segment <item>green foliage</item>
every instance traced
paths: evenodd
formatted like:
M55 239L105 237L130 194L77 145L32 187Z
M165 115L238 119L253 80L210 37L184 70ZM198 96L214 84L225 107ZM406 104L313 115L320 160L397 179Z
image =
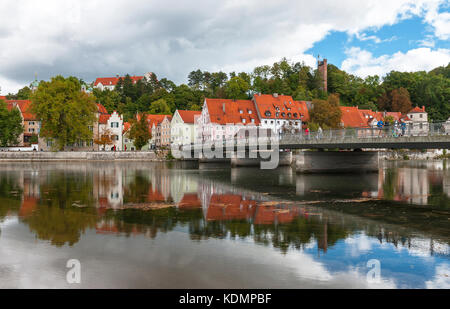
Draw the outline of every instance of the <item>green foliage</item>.
M245 99L249 98L247 93L250 89L250 85L242 78L238 76L235 76L230 79L227 83L226 94L228 98L235 99L235 100L240 99Z
M13 108L9 111L6 104L3 100L0 100L0 146L2 147L13 146L19 144L18 139L23 131L22 120L20 112L17 108Z
M165 99L160 99L156 101L151 103L149 110L149 113L152 114L157 114L166 115L171 114L171 110L167 103Z
M61 76L53 77L50 82L41 82L37 90L31 97L32 104L31 109L42 122L40 135L47 139L53 139L58 150L62 150L66 145L74 143L78 141L90 141L93 137L93 133L89 128L95 121L95 114L97 109L94 97L80 91L81 85L78 79L74 77L65 78Z
M142 113L140 117L139 121L135 118L131 120L131 125L129 133L129 137L134 141L134 146L139 150L141 150L149 141L152 137L150 131L147 120L147 115L146 113Z

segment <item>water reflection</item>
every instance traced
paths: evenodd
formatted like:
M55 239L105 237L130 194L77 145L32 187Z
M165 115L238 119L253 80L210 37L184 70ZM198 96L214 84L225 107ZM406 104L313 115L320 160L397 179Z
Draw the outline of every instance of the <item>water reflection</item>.
M294 252L305 254L319 260L327 270L335 273L351 270L360 274L368 257L384 259L387 277L398 286L422 287L435 276L435 268L439 266L442 274L448 269L449 247L448 212L450 175L444 162L402 165L385 165L378 174L358 175L298 175L290 168L268 171L253 169L230 169L220 166L199 169L195 166L156 164L141 165L132 163L110 164L106 163L66 164L0 164L0 222L17 217L20 223L27 226L31 234L57 248L71 247L93 237L89 230L100 236L144 237L158 240L158 236L178 231L188 234L191 242L200 243L209 240L236 241L263 246L289 256ZM412 264L416 269L395 269L404 263ZM416 272L419 267L422 274L413 280L405 278ZM425 205L430 209L410 208L408 204ZM447 279L439 284L433 281L436 286L441 287L449 284ZM400 207L388 201L405 205Z

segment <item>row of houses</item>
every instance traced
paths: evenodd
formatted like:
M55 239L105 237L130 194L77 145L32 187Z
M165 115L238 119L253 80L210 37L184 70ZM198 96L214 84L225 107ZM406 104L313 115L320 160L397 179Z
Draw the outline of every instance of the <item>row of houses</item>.
M224 139L231 139L244 127L253 126L271 130L275 134L280 134L284 132L299 133L305 128L310 120L310 111L314 108L311 102L293 100L292 96L273 94L255 94L251 100L212 99L206 98L203 104L202 111L194 111L178 110L172 115L147 115L147 123L152 137L148 144L144 146L142 150L168 148L172 145L183 145L198 142L213 142ZM66 146L66 151L102 151L133 151L137 149L129 135L131 124L115 111L110 114L103 105L97 104L96 122L90 127L94 137L88 141L82 141ZM346 128L375 128L379 122L390 116L394 121L409 124L417 131L427 131L428 116L425 107L416 107L406 114L395 112L377 112L356 107L342 107L341 127ZM40 121L29 110L31 102L26 100L10 100L0 97L6 102L9 109L18 108L22 116L24 129L24 133L20 138L20 146L28 146L33 135L39 136L40 128ZM39 148L43 151L48 151L52 149L53 141L38 138ZM105 87L102 82L109 86L115 85L120 76L110 81L111 85L104 79L97 79L96 87ZM97 142L103 136L108 136L108 143L102 144Z

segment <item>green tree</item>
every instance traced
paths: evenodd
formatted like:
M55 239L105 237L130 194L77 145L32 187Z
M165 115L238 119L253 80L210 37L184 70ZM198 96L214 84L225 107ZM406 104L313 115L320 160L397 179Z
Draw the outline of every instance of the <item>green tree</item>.
M403 88L398 88L400 89L394 89L391 94L392 102L392 110L396 112L400 112L404 114L408 112L412 109L412 104L411 102L409 93L407 89Z
M160 114L164 115L171 114L171 110L167 103L164 99L159 99L159 100L152 102L150 106L149 113L152 114Z
M20 112L17 108L13 108L9 111L6 104L3 100L0 100L0 146L3 147L17 145L19 136L23 133L22 118Z
M130 139L132 139L135 147L139 150L141 150L143 146L145 146L149 141L152 137L150 131L147 120L147 114L143 113L138 121L136 118L135 118L131 120L131 125L130 129L129 134Z
M238 99L245 99L249 98L247 93L250 89L250 85L243 79L240 77L236 76L232 78L227 82L227 83L225 92L228 98L237 100Z
M95 122L95 114L97 110L94 96L90 96L80 90L81 86L79 80L73 77L65 78L61 76L56 76L49 82L42 81L37 90L31 97L31 109L41 121L41 128L40 133L43 138L55 140L55 144L58 150L63 150L66 145L74 143L78 141L88 141L92 139L93 134L89 127Z

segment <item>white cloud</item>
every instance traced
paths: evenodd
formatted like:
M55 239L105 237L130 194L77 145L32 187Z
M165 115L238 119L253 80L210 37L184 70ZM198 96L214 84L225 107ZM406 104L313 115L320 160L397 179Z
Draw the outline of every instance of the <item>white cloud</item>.
M410 50L406 53L398 52L392 55L383 55L379 57L374 57L372 53L366 50L363 50L357 47L352 47L346 51L348 58L342 62L341 68L346 71L359 76L365 77L369 75L377 75L382 76L393 70L402 71L428 71L434 68L450 62L450 49L441 49L419 48Z
M427 16L427 22L433 25L440 37L446 37L447 15L438 13L438 7L446 0L342 0L306 1L274 0L264 1L264 5L258 0L239 1L235 0L213 1L208 0L178 1L137 0L127 1L92 0L80 5L78 0L44 0L38 1L16 0L2 0L0 5L0 83L4 92L15 91L19 86L29 84L37 71L40 79L47 79L57 74L75 75L89 81L98 76L113 75L120 73L140 74L150 71L178 82L185 82L187 74L194 69L213 70L218 69L239 71L252 69L256 65L269 64L284 57L294 60L304 60L307 64L314 65L313 56L305 54L307 50L323 39L332 31L340 31L354 35L395 23L411 16ZM376 41L377 37L369 38Z

